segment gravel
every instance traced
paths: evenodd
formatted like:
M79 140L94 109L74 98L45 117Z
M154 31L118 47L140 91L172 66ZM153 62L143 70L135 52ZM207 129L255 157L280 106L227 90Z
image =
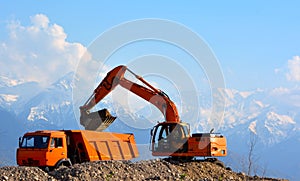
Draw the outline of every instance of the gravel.
M173 161L166 159L156 159L152 160L148 160L136 162L124 161L106 161L88 162L80 164L76 164L70 167L65 167L63 166L53 171L47 173L40 169L35 167L18 167L12 166L0 168L0 180L7 181L21 180L32 181L38 181L42 180L51 181L61 180L65 181L97 180L127 181L136 180L192 180L205 181L234 180L238 181L251 180L269 180L278 181L283 179L278 179L254 177L250 177L243 173L237 173L210 162L200 161L183 162Z

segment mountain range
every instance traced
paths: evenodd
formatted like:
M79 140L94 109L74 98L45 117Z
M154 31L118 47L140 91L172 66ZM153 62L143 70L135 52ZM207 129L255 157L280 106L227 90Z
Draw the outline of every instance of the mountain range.
M297 110L300 106L300 88L296 87L291 89L284 88L264 89L260 89L248 91L241 91L233 89L219 89L216 95L211 95L209 91L197 92L199 104L197 110L187 101L182 103L180 109L182 120L190 123L192 132L207 132L213 128L227 137L228 147L228 156L221 159L232 169L243 172L248 172L250 146L254 147L251 156L251 160L255 163L250 174L256 174L268 176L284 177L293 180L300 177L299 169L300 171L300 160L296 155L300 147L300 115ZM0 76L0 114L1 118L0 137L0 142L5 145L0 148L0 165L15 165L15 151L18 144L18 137L28 131L33 131L41 129L82 129L77 120L76 115L80 110L74 106L72 95L72 91L74 87L74 73L70 72L49 86L45 88L40 85L36 82L28 82L11 78ZM137 143L140 144L141 159L148 159L149 156L148 145L150 138L150 129L149 124L154 126L155 122L143 122L135 123L135 120L148 120L142 115L149 115L149 105L145 104L143 108L134 112L125 108L109 99L107 99L96 106L108 108L112 114L121 115L106 131L121 132L133 132L136 136ZM212 98L224 103L224 112L217 113L223 115L223 119L214 121L211 117L211 105L210 101ZM170 95L174 100L178 100L178 97ZM143 123L148 125L143 128ZM140 125L131 126L138 123Z

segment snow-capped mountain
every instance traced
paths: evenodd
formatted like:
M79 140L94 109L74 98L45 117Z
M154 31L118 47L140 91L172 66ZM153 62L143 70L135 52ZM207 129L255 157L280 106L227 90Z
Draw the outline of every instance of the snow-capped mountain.
M230 135L231 130L244 125L251 132L257 135L264 144L271 146L282 141L291 137L297 132L299 131L298 126L297 119L299 116L298 110L298 106L289 106L290 107L287 111L286 107L287 105L282 104L278 99L282 99L282 97L267 90L258 90L250 92L240 92L236 90L223 90L221 93L225 100L226 104L224 116L224 122L222 126L222 131L228 132ZM248 130L241 130L242 132ZM284 96L289 96L287 95L281 95ZM237 133L235 131L233 134Z
M71 72L59 80L46 89L42 89L40 85L36 82L29 82L19 81L5 77L0 77L0 107L1 127L0 131L1 137L1 143L6 143L2 147L6 149L0 149L0 160L6 160L5 163L0 162L0 165L10 164L15 163L15 151L18 144L18 137L22 135L27 131L33 131L39 129L56 129L71 128L75 129L72 125L77 125L74 117L73 108L71 103L72 91L71 83L73 74Z
M20 80L10 79L6 77L0 76L0 105L3 109L8 110L14 113L14 114L18 114L22 109L24 104L28 101L34 96L41 90L41 88L37 82L27 82Z
M255 155L257 164L261 171L260 173L265 172L267 166L269 170L269 174L280 177L286 177L292 180L300 177L298 171L300 168L299 159L295 159L295 155L287 153L300 149L299 139L300 131L299 127L300 123L299 116L299 108L298 104L293 103L300 94L300 89L294 88L295 89L282 91L277 89L271 90L256 90L248 92L242 92L235 90L221 90L220 94L224 98L226 103L224 117L224 121L220 131L227 136L229 152L227 159L232 160L228 162L240 160L237 164L232 163L232 166L244 171L240 168L241 162L247 163L246 159L249 153L249 145L251 141L251 136L255 136ZM293 151L289 151L289 147L293 147ZM290 160L292 162L287 162L286 160ZM292 168L289 166L291 165L295 166ZM295 97L292 101L291 97Z
M5 87L12 87L17 85L20 84L24 83L24 81L22 80L12 79L4 76L0 76L0 88Z
M19 113L17 117L27 122L27 124L31 125L35 127L38 127L33 125L38 123L43 129L47 129L47 127L59 129L66 128L64 129L78 127L77 123L75 119L74 114L72 100L73 73L69 73L54 83L49 87L41 91L27 102L24 105L23 111Z

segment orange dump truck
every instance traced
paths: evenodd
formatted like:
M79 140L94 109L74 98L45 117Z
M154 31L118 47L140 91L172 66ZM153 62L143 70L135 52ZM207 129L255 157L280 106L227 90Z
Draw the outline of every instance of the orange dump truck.
M99 132L83 130L61 130L59 131L39 131L26 133L23 137L20 137L19 143L19 147L17 150L17 164L21 166L35 166L47 169L55 168L64 165L69 166L76 163L80 163L89 161L106 160L129 160L138 157L138 151L133 134L125 134L106 132Z

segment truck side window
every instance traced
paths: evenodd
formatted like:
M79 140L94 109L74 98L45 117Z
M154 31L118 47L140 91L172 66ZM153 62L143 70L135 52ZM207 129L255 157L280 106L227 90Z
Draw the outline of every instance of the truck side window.
M62 147L63 145L62 141L63 142L62 138L52 138L51 141L50 147L52 148L56 147L54 148Z
M62 139L63 138L57 138L57 143L56 147L62 147L63 146Z
M50 147L53 148L55 147L55 138L52 138L51 140Z

